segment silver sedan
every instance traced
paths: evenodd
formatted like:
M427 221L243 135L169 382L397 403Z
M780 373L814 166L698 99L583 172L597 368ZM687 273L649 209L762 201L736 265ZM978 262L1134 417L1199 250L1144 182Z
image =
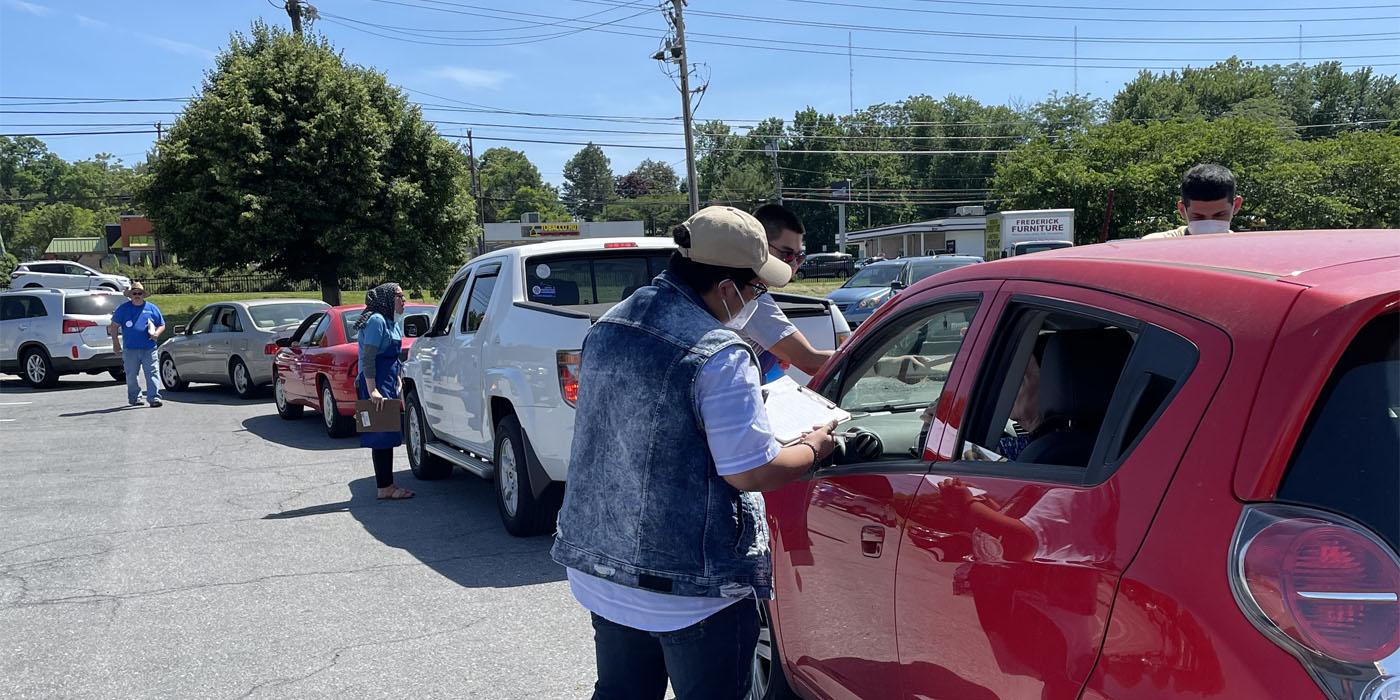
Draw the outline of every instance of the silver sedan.
M272 358L277 352L276 340L293 332L306 317L330 307L327 303L311 300L259 300L214 303L204 307L187 325L173 328L174 336L160 346L158 358L162 383L168 391L184 390L192 382L214 383L233 387L241 398L251 398L273 381Z

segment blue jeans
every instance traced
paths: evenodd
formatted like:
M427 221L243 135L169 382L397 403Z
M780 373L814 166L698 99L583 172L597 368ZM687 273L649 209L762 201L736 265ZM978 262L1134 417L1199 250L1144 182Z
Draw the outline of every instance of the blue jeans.
M146 400L153 402L160 401L160 383L157 377L156 366L156 348L144 349L136 349L124 347L122 351L124 369L126 377L128 398L129 403L138 403L140 399L140 388L138 384L138 375L144 370L146 385Z
M665 696L668 678L678 700L741 700L749 692L753 659L759 635L759 619L755 600L740 601L694 625L672 632L652 633L620 625L592 614L598 679L593 700L662 700Z

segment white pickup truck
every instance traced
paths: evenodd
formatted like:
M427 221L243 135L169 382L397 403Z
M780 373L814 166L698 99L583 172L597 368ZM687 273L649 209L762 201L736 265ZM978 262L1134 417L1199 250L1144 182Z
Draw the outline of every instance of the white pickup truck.
M572 439L580 351L587 331L602 314L664 270L675 245L668 238L590 239L507 248L473 259L454 275L433 318L406 316L406 333L417 336L403 371L406 445L412 470L419 479L438 479L450 476L456 467L494 481L500 515L509 533L522 536L551 532L562 497ZM828 300L775 293L774 298L817 349L834 349L850 332L843 316ZM794 378L805 384L809 377L790 369Z

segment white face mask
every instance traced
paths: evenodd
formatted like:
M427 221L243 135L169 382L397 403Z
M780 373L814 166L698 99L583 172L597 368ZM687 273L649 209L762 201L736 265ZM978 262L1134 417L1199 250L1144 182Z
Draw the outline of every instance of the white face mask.
M1187 225L1189 234L1194 235L1199 235L1225 233L1230 232L1230 221L1226 221L1211 219L1209 220L1201 220L1189 221Z
M731 312L726 301L721 296L721 303L724 305L726 313L730 315L730 319L724 322L725 326L734 330L742 330L751 319L757 310L757 298L750 300L742 306L737 313ZM739 291L737 284L730 281L734 286L736 292L742 300L742 295Z

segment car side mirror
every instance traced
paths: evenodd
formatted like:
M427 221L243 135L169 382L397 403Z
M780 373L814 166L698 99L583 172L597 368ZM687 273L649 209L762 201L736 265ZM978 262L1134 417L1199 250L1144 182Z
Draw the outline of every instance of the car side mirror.
M430 317L425 314L415 314L404 317L404 336L410 338L418 338L427 335L431 325Z
M908 285L902 281L898 280L894 280L889 285L892 291L897 292L907 288Z
M275 346L282 348L287 348L291 347L292 343L291 338L280 338L275 341Z
M175 325L173 332L176 335L184 335L187 331L187 327L184 325Z

